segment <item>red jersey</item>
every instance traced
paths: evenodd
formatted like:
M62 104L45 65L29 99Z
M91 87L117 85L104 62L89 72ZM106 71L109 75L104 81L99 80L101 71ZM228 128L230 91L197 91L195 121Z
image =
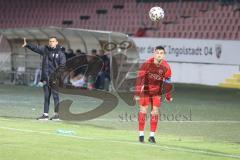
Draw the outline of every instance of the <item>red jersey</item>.
M171 70L169 65L166 60L162 60L159 65L154 63L154 58L151 58L142 64L142 65L139 70L137 76L135 90L137 91L135 92L136 96L147 95L160 95L162 94L163 82L171 77Z

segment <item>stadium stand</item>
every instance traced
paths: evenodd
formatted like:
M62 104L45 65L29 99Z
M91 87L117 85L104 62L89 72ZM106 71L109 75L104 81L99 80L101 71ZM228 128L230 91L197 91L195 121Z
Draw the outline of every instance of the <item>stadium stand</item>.
M154 37L179 38L221 39L240 40L240 12L237 4L232 1L227 1L233 3L221 3L217 0L205 1L193 1L195 0L177 2L177 0L153 2L140 2L133 0L124 0L120 1L102 0L97 1L91 0L86 1L80 0L43 0L39 1L35 0L24 0L20 1L10 0L0 0L0 28L38 27L41 26L53 26L103 30L123 32L134 36L140 28L144 28L146 32L140 36ZM156 5L160 6L167 11L165 19L160 23L155 23L151 22L148 16L148 12L151 7ZM98 10L105 10L104 15L96 11Z

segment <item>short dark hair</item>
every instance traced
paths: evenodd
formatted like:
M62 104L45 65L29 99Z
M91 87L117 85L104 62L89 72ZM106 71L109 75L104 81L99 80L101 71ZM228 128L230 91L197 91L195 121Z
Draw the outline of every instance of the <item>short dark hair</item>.
M91 53L92 52L93 53L97 53L97 50L96 49L92 49Z
M58 41L57 37L56 36L53 36L49 37L49 40L53 38L57 40Z
M165 48L162 46L158 46L154 48L157 50L164 50L165 52Z
M79 48L78 50L77 48L76 53L81 53L82 52Z

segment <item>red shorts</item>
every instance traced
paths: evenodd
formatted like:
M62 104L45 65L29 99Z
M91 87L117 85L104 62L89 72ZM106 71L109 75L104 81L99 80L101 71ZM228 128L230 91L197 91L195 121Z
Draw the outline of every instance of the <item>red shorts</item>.
M150 96L146 95L142 96L140 96L139 102L140 106L144 106L148 107L150 103L152 106L160 107L161 100L161 96L157 95Z

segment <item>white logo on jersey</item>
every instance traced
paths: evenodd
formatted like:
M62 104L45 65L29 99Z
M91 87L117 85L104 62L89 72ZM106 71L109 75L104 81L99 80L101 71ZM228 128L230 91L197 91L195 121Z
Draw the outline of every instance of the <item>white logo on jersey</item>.
M162 80L164 78L160 75L162 74L158 74L151 73L147 74L150 76L148 77L156 80Z

